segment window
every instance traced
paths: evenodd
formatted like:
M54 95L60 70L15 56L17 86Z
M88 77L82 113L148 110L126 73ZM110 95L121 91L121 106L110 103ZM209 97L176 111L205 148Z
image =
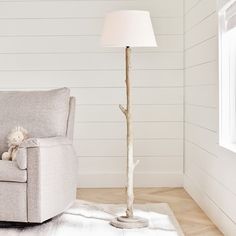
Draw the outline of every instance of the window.
M223 0L223 4L220 4L219 15L219 76L219 92L220 96L219 105L219 141L220 145L232 151L236 152L236 0L227 1Z

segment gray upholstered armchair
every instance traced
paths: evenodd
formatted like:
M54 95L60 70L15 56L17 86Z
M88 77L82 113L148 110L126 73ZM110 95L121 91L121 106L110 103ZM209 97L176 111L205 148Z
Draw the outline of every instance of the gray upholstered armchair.
M75 103L75 99L69 96L70 91L66 88L48 91L10 92L0 92L0 153L7 150L6 138L9 131L13 128L18 125L22 126L27 129L31 137L22 144L17 155L17 161L10 161L0 160L0 221L28 222L39 223L51 218L62 212L72 204L76 197L76 181L77 163L72 144Z

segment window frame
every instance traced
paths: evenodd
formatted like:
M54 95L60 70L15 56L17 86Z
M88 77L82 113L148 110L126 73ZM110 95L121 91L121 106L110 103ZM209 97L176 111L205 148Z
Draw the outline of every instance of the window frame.
M236 103L236 77L232 78L230 72L231 68L230 67L230 61L229 56L230 58L228 39L229 32L226 27L226 16L225 14L226 10L236 2L236 0L222 0L219 2L218 15L218 21L219 51L219 145L227 149L236 153L236 111L235 107ZM236 60L236 54L235 57Z

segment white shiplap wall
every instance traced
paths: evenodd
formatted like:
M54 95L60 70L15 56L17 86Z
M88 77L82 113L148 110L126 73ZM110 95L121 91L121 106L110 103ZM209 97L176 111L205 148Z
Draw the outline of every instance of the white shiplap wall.
M217 23L216 0L185 0L185 15L184 19L185 25L185 172L184 185L187 190L202 208L224 233L225 235L232 236L236 235L236 155L218 146L218 68Z
M0 89L46 89L65 86L70 87L73 95L77 97L77 106L75 140L75 145L79 160L78 181L78 187L96 187L123 186L125 174L125 126L124 119L117 105L125 102L124 77L124 58L123 51L119 49L104 48L100 47L100 35L104 17L106 12L119 9L142 9L150 11L159 47L150 49L135 49L133 55L133 88L135 140L135 157L140 158L141 162L136 171L136 186L178 186L182 185L183 145L183 0L177 0L79 0L70 1L62 0L14 0L6 1L0 0Z

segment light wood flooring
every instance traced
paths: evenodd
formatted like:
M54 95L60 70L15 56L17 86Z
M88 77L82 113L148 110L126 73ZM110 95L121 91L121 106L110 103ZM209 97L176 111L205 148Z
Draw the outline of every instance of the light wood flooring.
M155 203L164 202L169 204L175 215L182 229L187 236L191 235L198 236L216 236L223 235L204 213L185 190L182 188L136 188L135 191L135 203ZM124 189L115 188L113 189L78 189L77 194L77 198L84 200L101 203L125 203L125 193Z

